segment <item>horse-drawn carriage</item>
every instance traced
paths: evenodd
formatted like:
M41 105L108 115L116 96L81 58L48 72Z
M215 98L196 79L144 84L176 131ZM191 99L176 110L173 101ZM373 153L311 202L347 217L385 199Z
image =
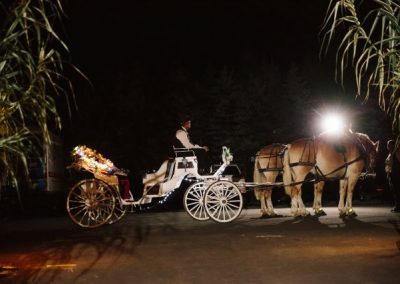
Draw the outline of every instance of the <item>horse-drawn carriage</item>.
M91 172L95 177L81 180L70 189L67 199L67 211L74 222L83 227L97 227L107 223L113 223L119 220L125 215L128 206L138 206L151 203L154 198L166 198L180 188L184 180L190 183L185 192L183 200L184 208L190 216L197 220L212 220L223 223L232 221L240 215L243 207L243 193L249 187L260 189L268 193L261 198L262 212L271 215L275 214L271 200L271 189L275 186L283 186L286 192L291 198L291 210L294 215L309 215L301 198L301 184L311 181L315 183L313 208L318 215L323 214L321 202L322 190L325 180L340 179L340 194L339 211L341 216L355 215L352 205L353 190L364 169L374 167L378 144L371 141L367 135L358 133L349 132L338 138L333 138L326 134L308 139L299 139L287 145L277 144L264 148L265 152L256 159L254 182L233 181L231 175L224 175L224 171L230 164L233 158L228 148L224 146L222 153L222 163L212 174L202 175L198 174L197 159L193 151L185 149L175 149L175 158L164 162L158 171L146 175L143 179L143 196L136 200L131 193L125 172L117 168L113 163L87 147L82 146L74 148L72 168ZM275 182L278 172L283 172L283 182ZM310 180L305 177L312 172L315 177ZM263 175L256 178L256 173Z
M147 174L143 179L143 192L142 197L136 200L131 193L126 171L119 169L110 161L94 150L84 146L76 146L72 152L73 162L70 167L78 171L83 170L93 174L93 178L84 179L75 184L70 190L67 197L67 211L72 220L77 224L83 227L95 228L105 224L115 223L125 215L129 206L138 207L142 205L149 204L155 199L161 199L162 203L175 191L179 189L184 180L191 182L184 195L184 208L190 216L197 220L206 220L210 218L218 222L230 222L240 214L243 206L243 199L241 190L238 185L244 185L244 179L238 184L233 183L232 176L223 174L234 158L227 147L222 147L222 164L212 173L208 175L202 175L198 174L197 159L193 151L185 149L175 149L175 157L164 162L156 172Z

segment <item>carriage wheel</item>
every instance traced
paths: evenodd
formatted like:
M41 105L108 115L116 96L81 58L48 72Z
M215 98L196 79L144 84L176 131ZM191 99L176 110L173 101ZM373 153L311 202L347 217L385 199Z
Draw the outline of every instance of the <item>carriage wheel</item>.
M243 207L243 198L241 193L237 186L231 182L227 181L218 181L213 183L209 186L205 192L204 201L206 211L209 216L215 221L222 223L227 223L232 221L238 217Z
M113 224L117 222L122 219L122 217L126 214L128 207L127 205L123 205L123 204L118 194L116 198L115 197L116 202L115 203L115 207L112 215L109 221L108 222L109 224Z
M210 218L205 210L204 202L205 184L204 182L197 182L193 184L186 190L184 197L184 207L187 213L193 218L200 221L208 220Z
M82 227L93 228L98 227L108 222L112 216L115 206L115 194L113 189L103 181L96 179L86 179L79 182L70 189L67 199L67 211L71 219L77 224Z

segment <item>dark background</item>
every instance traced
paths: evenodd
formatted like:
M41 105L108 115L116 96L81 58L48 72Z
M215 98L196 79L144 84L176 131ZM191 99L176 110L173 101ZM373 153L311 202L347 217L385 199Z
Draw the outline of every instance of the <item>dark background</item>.
M262 146L275 142L288 143L297 138L319 134L318 121L323 113L329 110L336 110L346 115L354 131L367 133L374 141L380 139L384 144L391 133L389 120L378 110L374 96L365 104L355 97L351 73L346 74L346 90L335 82L335 49L331 49L326 57L320 59L318 55L322 38L319 34L328 5L329 0L297 0L281 1L249 0L245 1L197 0L154 0L136 1L70 0L65 2L66 19L64 28L65 40L70 48L72 62L88 76L92 85L75 74L70 75L75 87L77 108L70 118L65 119L62 132L67 152L79 143L95 148L120 166L138 172L157 168L169 154L171 140L175 133L181 113L188 113L192 118L191 138L195 143L209 145L214 162L219 162L222 144L230 147L235 161L251 176L251 158Z

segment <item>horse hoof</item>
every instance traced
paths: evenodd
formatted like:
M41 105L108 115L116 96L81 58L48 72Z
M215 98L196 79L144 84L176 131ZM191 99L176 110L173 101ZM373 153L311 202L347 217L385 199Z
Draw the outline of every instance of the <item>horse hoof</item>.
M274 213L263 213L260 217L260 219L270 218L275 217L276 214Z
M346 212L346 216L351 217L357 217L358 216L355 212L354 210L349 210L351 211Z
M309 211L305 211L301 213L302 218L303 217L306 217L311 215Z
M260 219L271 218L279 217L283 216L281 215L276 212L271 212L273 213L263 213L261 217L260 215Z
M315 216L326 216L327 215L324 210L320 208L321 209L317 209L313 212L315 212Z

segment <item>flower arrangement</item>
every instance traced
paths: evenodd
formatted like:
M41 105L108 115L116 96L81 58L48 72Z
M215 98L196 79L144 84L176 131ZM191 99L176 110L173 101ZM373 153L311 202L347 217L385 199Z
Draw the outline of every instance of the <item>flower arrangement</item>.
M72 167L79 169L83 168L93 173L99 173L109 175L111 175L118 171L118 168L110 160L105 158L99 153L95 150L83 145L80 145L75 147L72 151L71 156L72 154L73 162Z

